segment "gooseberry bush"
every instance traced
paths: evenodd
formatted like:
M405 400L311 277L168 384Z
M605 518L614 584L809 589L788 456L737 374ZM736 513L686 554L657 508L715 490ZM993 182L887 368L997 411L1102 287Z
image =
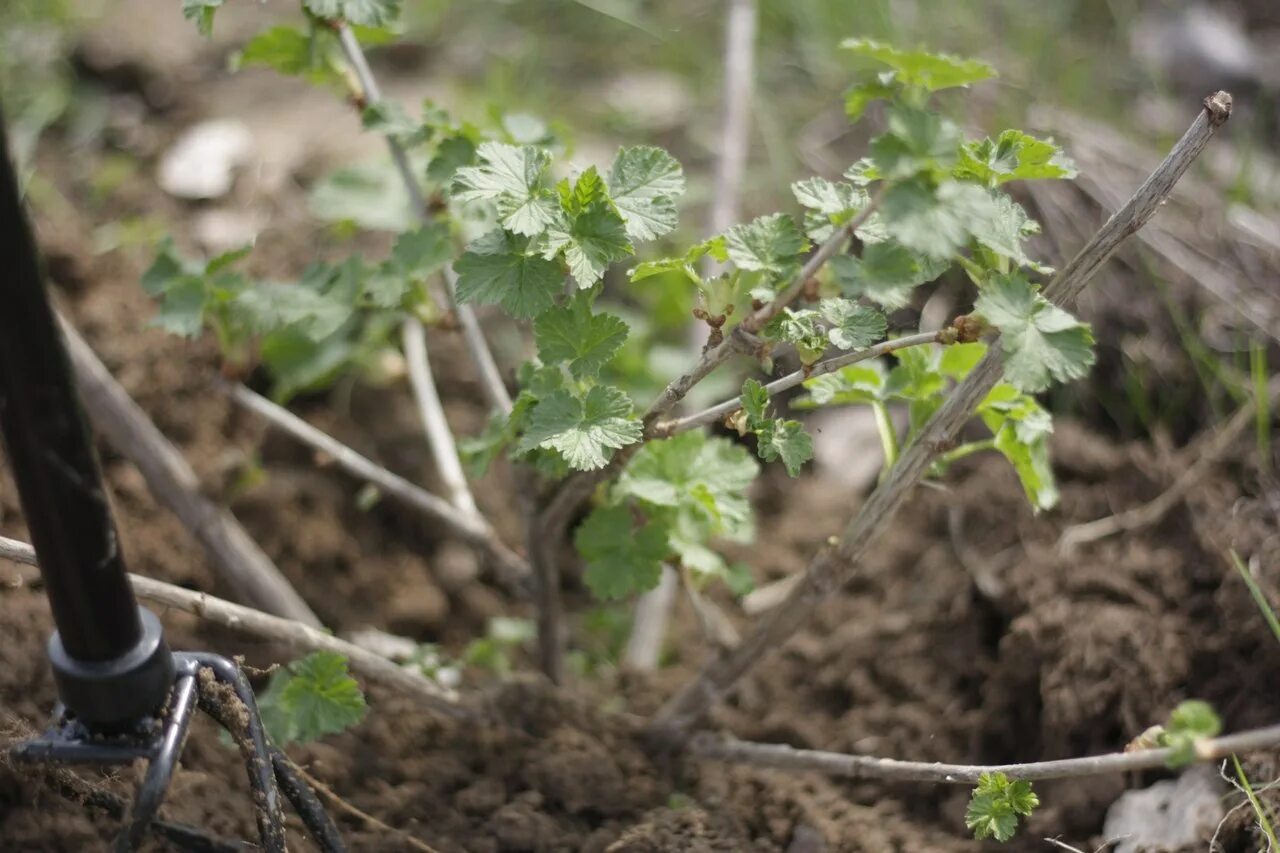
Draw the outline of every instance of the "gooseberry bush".
M927 474L940 478L957 459L989 450L1010 462L1037 511L1057 502L1047 442L1053 419L1034 395L1084 375L1094 360L1090 327L1042 296L1037 280L1053 271L1030 255L1027 241L1040 227L1005 190L1012 181L1071 179L1075 168L1054 143L1014 129L972 140L939 108L937 94L993 77L988 64L852 38L842 44L861 72L845 97L849 119L861 123L874 103L877 128L865 153L838 178L810 176L791 185L796 205L688 243L679 224L685 172L671 153L645 144L621 147L610 163L578 163L545 124L524 116L499 117L487 127L457 119L431 102L414 111L371 96L344 50L343 37L376 44L391 40L396 0L303 0L300 26L274 26L242 46L234 66L264 66L346 93L369 131L386 136L415 185L398 188L389 169L355 167L324 180L312 199L324 218L397 234L387 257L318 261L289 282L260 280L241 271L251 246L201 261L164 242L142 285L159 302L155 324L179 336L214 335L233 378L261 368L277 401L324 388L342 376L381 377L406 316L447 333L470 306L492 306L528 330L532 346L516 372L512 406L497 408L483 433L465 438L462 449L473 474L505 456L534 484L531 524L556 503L574 505L575 485L588 514L565 531L584 563L583 581L600 600L622 599L655 588L666 564L678 566L698 584L721 580L739 594L750 588L750 572L721 555L719 543L751 540L756 529L747 489L766 463L800 478L813 455L812 440L795 411L867 405L876 418L888 473L996 335L1005 375L972 412L986 435L939 451ZM637 293L656 285L682 287L690 315L707 328L707 345L653 402L636 399L634 375L618 363L633 331ZM339 662L327 659L280 675L271 709L305 708L306 719L277 725L311 735L361 715ZM1004 837L1038 803L1028 784L991 775L976 790L968 822L979 837ZM732 355L743 356L749 368L738 397L700 416L673 417L676 404ZM912 328L921 291L948 277L971 284L972 309L937 331ZM183 0L184 12L208 33L222 0ZM324 691L306 691L310 683L328 684L343 709L323 711ZM413 222L414 197L425 200L422 219ZM791 400L778 394L797 385L804 389Z

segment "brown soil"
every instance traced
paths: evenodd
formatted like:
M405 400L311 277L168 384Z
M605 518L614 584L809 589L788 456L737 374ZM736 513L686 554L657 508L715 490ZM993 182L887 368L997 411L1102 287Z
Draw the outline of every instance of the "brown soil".
M1231 547L1258 557L1264 590L1280 592L1277 491L1259 480L1249 446L1217 466L1186 502L1157 526L1098 543L1067 559L1053 549L1061 528L1148 500L1167 486L1180 463L1145 442L1118 446L1078 422L1065 422L1055 439L1063 505L1041 518L1032 515L1010 470L995 460L975 460L948 478L947 489L920 489L853 583L826 602L794 640L748 677L713 722L745 738L921 760L993 762L1055 758L1117 749L1189 696L1213 701L1231 730L1280 718L1280 650L1223 555ZM488 721L463 725L426 715L404 698L374 688L368 720L348 733L292 751L296 759L350 803L441 851L960 851L986 849L963 832L967 788L844 782L672 759L650 750L634 725L694 670L707 653L689 613L679 611L671 664L652 676L611 675L556 692L525 676L495 687ZM94 255L85 248L93 224L138 212L164 215L181 231L187 211L138 180L89 213L42 218L39 226L62 303L114 373L195 466L210 493L226 501L327 624L339 632L370 625L458 649L495 614L526 614L526 607L490 584L467 550L388 501L365 513L352 506L355 483L237 411L210 389L215 351L141 329L153 309L136 284L140 260L125 253ZM55 698L42 647L51 627L44 597L29 588L0 586L0 741L7 743L41 727ZM859 499L813 478L796 488L773 476L757 487L761 541L746 552L762 583L790 574L847 518ZM342 387L327 398L294 403L312 421L398 471L431 486L430 467L404 390ZM116 823L53 791L40 774L0 763L0 849L90 851L108 849ZM190 536L154 504L138 472L103 446L103 460L133 571L226 595ZM228 837L252 838L254 822L239 760L205 721L196 725L164 814ZM1161 775L1038 784L1044 805L1011 850L1043 849L1046 835L1092 850L1107 807L1123 790ZM262 265L266 271L294 271L321 245L296 199L281 201ZM242 655L259 667L281 660L281 650L165 613L173 646ZM474 432L484 419L476 387L456 341L444 339L442 385L453 424ZM481 483L477 497L509 541L520 541L509 474L498 470ZM334 810L353 850L411 850L402 839ZM69 201L85 198L84 175L67 170L68 152L51 142L40 163ZM13 485L0 465L0 533L24 535ZM1237 816L1224 831L1225 850L1256 849L1249 823ZM269 476L247 492L233 488L238 470L256 454ZM116 793L127 794L137 774L125 770L112 776L80 775ZM1253 766L1273 779L1271 756Z

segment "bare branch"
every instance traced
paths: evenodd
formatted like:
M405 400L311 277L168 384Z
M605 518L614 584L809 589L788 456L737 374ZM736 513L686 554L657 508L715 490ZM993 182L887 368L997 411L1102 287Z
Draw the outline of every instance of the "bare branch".
M213 567L238 597L257 607L317 628L322 626L320 620L271 560L231 514L202 495L198 479L188 462L114 378L85 341L65 319L59 317L81 396L94 427L106 438L113 448L137 467L155 499L175 515L203 547Z
M648 672L657 669L663 642L666 637L670 614L680 585L676 570L664 563L657 586L640 596L635 606L631 632L623 656L626 666L635 670Z
M710 234L720 234L738 221L742 180L748 156L751 109L755 73L754 68L757 15L756 0L729 0L725 34L723 106L724 110L710 219Z
M848 365L883 356L908 347L939 342L939 332L926 332L885 341L865 349L846 353L817 363L807 370L801 369L766 384L765 389L771 396L799 385L808 379L832 373ZM696 414L655 424L653 430L655 437L667 437L684 431L713 423L741 408L740 398L733 398Z
M459 320L470 355L480 374L482 388L491 407L507 415L512 410L512 401L471 306L458 303L456 293L456 276L451 267L445 266L444 277L449 303ZM340 46L360 85L365 103L371 105L382 101L382 94L355 33L343 20L336 25ZM422 222L429 222L431 218L428 206L404 147L392 135L386 135L386 141L395 167L400 176L415 213Z
M460 462L454 438L446 419L443 408L431 371L424 326L416 317L408 316L402 326L402 339L410 378L422 422L438 471L451 503L462 512L479 518L480 513L470 490Z
M331 651L345 656L353 667L372 679L404 691L420 700L433 711L455 718L464 718L473 715L474 711L459 704L452 694L429 680L378 655L300 622L275 616L201 593L131 573L129 579L135 593L140 598L197 616L204 621L284 645L295 651ZM0 536L0 558L31 566L37 566L35 551L25 543Z
M1166 767L1174 750L1166 748L1113 753L1097 756L1022 764L990 765L966 765L908 761L793 748L785 745L751 743L704 733L689 741L689 749L695 755L713 760L800 772L816 772L848 778L971 785L977 782L982 774L1000 772L1012 779L1031 781L1084 777ZM1233 755L1273 749L1280 745L1280 725L1195 742L1195 762L1214 762Z
M223 389L233 400L305 444L332 457L336 464L354 476L373 484L390 496L414 508L443 525L494 560L504 583L518 588L530 574L528 564L500 541L492 527L483 518L465 514L446 501L378 465L280 406L241 385L224 385Z
M679 736L697 722L749 669L782 646L809 617L815 607L847 582L937 457L949 445L1002 374L1000 348L996 344L951 394L845 529L837 545L825 548L813 557L797 585L781 606L772 610L732 653L711 662L664 705L652 724L656 730ZM1203 109L1166 158L1129 200L1055 277L1045 290L1045 297L1060 305L1072 302L1102 264L1126 238L1145 224L1230 113L1231 96L1222 91L1205 100Z

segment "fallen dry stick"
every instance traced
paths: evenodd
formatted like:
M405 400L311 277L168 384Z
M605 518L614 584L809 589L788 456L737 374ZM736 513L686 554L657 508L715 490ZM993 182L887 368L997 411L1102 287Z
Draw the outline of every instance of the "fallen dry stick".
M374 653L299 622L275 616L201 593L130 573L129 579L135 593L139 598L194 615L207 622L285 645L296 651L331 651L345 656L353 668L374 680L399 689L421 701L431 710L453 718L465 718L472 714L471 710L458 703L454 697L438 685ZM38 566L34 549L25 543L0 536L0 558L25 565Z
M752 743L703 734L692 739L687 746L694 755L713 760L801 772L816 772L848 778L959 784L975 784L983 773L1001 772L1010 778L1031 781L1071 778L1167 767L1174 750L1167 748L1140 750L1079 758L1020 764L994 765L966 765L908 761L793 748L785 745ZM1280 743L1280 725L1195 742L1195 762L1217 761L1236 754L1275 749Z
M997 341L963 382L952 392L847 527L835 546L825 548L813 557L797 585L781 605L769 612L734 651L711 661L661 708L652 723L655 733L680 739L752 668L782 646L808 620L814 609L848 581L938 456L952 441L1002 375L1001 352ZM1231 113L1231 95L1219 91L1205 100L1193 123L1162 163L1047 286L1043 296L1057 305L1071 304L1101 266L1125 240L1145 224Z

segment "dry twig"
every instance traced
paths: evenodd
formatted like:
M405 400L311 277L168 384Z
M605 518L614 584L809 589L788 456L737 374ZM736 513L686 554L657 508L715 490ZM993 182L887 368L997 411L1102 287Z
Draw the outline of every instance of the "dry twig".
M331 651L345 656L353 667L373 679L402 690L420 700L432 711L454 718L465 718L473 712L458 703L454 696L429 680L367 650L297 621L282 618L201 593L130 573L129 580L135 593L139 598L195 615L204 621L284 645L296 651ZM0 558L26 565L38 566L34 549L25 543L0 536Z
M1088 757L1021 764L991 765L966 765L908 761L793 748L785 745L752 743L703 733L690 740L688 746L693 755L720 761L801 772L816 772L848 778L974 785L984 773L1002 772L1010 778L1031 781L1084 777L1166 767L1174 751L1168 748L1120 752ZM1280 743L1280 725L1195 742L1196 762L1211 762L1236 754L1275 749Z

